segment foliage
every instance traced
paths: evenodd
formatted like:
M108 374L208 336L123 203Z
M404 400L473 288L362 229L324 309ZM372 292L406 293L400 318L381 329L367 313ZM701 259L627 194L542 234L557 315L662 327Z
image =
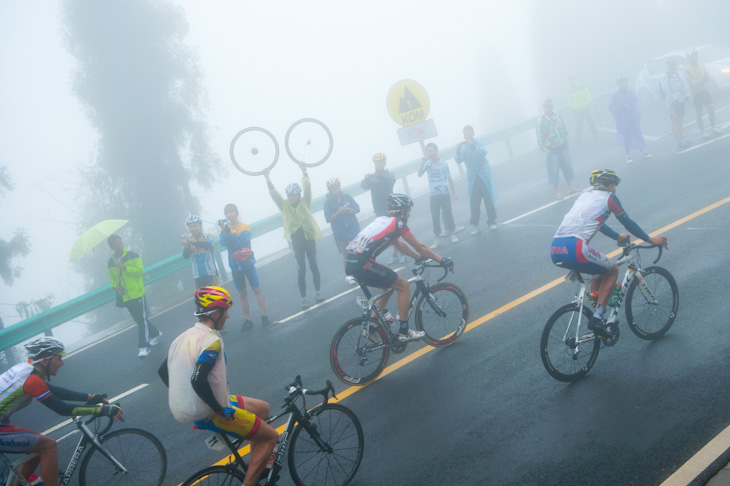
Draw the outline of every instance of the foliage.
M27 234L23 229L19 229L14 232L13 237L8 241L4 239L0 239L0 277L6 285L12 285L16 278L20 277L23 269L19 266L13 266L12 260L17 257L27 255L30 251L31 245ZM0 197L4 197L7 191L11 191L14 187L14 183L5 166L0 166Z

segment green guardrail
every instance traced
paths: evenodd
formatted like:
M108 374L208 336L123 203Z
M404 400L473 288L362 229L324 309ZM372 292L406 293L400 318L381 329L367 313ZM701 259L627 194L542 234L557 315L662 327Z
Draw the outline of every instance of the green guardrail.
M0 330L0 351L14 346L110 302L115 300L115 293L108 285L94 290L15 324ZM154 282L190 265L189 260L184 259L180 253L145 268L145 282ZM509 138L534 129L536 117L518 124L477 138L487 144L492 144L502 141L506 142L509 157L513 158L513 154ZM283 226L282 214L278 213L250 224L252 234L258 236L268 233ZM419 170L422 160L418 158L394 168L391 170L397 178L402 179L408 193L407 176ZM356 196L369 192L361 187L360 182L343 187L343 191L352 196ZM439 150L442 159L449 160L455 156L456 145ZM315 198L312 203L312 212L322 211L327 195ZM595 101L613 93L613 91L593 97ZM217 252L224 250L217 244ZM220 272L226 271L221 267Z

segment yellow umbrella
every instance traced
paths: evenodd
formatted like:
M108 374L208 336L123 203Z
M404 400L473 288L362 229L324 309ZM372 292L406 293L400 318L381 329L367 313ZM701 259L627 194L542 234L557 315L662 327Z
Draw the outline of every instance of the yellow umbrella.
M76 260L100 243L104 241L117 230L127 224L129 220L106 220L97 224L88 230L77 239L71 251L69 258L69 263Z

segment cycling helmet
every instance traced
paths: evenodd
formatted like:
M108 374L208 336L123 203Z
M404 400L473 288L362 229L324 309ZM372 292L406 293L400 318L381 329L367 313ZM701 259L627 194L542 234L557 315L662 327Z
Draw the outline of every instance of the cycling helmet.
M196 291L195 296L196 311L193 315L197 316L208 315L217 310L222 310L224 311L230 308L232 303L230 295L226 290L220 287L212 286L204 286Z
M301 186L297 183L291 183L286 187L285 191L287 195L292 195L301 194L302 190Z
M395 193L388 196L388 211L397 211L406 210L413 207L413 201L408 195Z
M47 357L51 357L55 355L66 356L64 344L56 339L49 337L43 337L26 344L24 346L28 354L28 358L34 361L37 361Z
M202 224L202 220L199 216L195 215L192 215L188 217L186 221L186 225L188 225L194 223L198 223Z
M388 160L385 154L383 153L376 153L373 157L373 162L382 161Z
M694 56L698 54L697 50L695 48L691 48L686 51L686 57L689 57Z
M339 178L331 178L327 180L326 183L327 188L329 188L333 186L338 186L341 184Z
M620 183L620 179L618 175L613 171L609 169L600 169L598 170L594 170L591 174L590 180L590 184L596 187L601 187L605 189L612 184L618 185Z

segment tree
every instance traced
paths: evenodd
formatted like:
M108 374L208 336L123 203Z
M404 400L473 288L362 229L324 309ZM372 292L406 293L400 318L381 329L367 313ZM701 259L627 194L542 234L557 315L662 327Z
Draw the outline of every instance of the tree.
M26 256L30 251L31 245L27 234L21 228L14 232L13 236L10 240L0 239L0 277L6 285L12 285L17 277L18 279L22 273L22 267L18 266L13 267L13 259L19 256ZM6 192L13 190L14 183L5 166L0 166L0 197L5 197Z
M93 161L82 169L90 184L81 196L84 219L78 223L82 231L101 220L111 218L128 219L135 231L131 246L145 250L144 258L148 264L169 256L179 250L178 235L187 215L199 212L199 203L189 187L193 179L206 188L210 188L221 163L208 144L208 129L204 117L207 101L202 82L203 78L195 52L184 43L188 27L181 8L160 0L65 0L63 13L68 51L79 61L73 81L75 91L93 125L99 132L99 145Z

